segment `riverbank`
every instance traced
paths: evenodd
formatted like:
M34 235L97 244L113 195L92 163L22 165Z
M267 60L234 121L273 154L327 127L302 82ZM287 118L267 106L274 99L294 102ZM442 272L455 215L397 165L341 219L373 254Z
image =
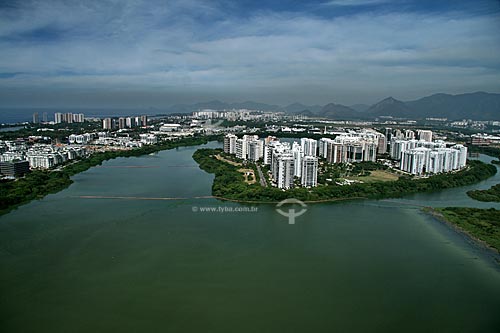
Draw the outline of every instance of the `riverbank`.
M422 210L430 215L460 233L465 235L477 244L491 251L495 256L496 261L500 264L500 210L492 209L485 209L462 207L455 207L437 208L427 207Z
M187 137L179 140L163 142L159 144L144 146L140 148L123 151L111 151L98 153L94 154L89 157L68 165L60 170L36 170L19 179L0 182L0 215L6 214L14 209L31 201L37 199L41 199L47 195L52 193L56 193L66 188L73 183L70 177L86 170L92 167L101 165L104 161L120 157L131 157L145 155L184 146L194 146L203 144L218 139L218 136Z
M193 154L193 158L204 171L215 175L212 187L212 194L217 197L235 201L253 203L278 202L287 198L294 198L306 202L323 202L363 198L368 199L394 198L413 193L437 191L442 189L470 185L486 179L496 174L497 170L495 166L474 160L468 161L468 167L460 172L437 175L422 179L415 179L404 177L394 181L363 183L358 183L347 186L333 185L323 185L313 188L294 188L286 191L273 187L263 187L259 184L246 184L235 166L219 160L214 156L221 153L221 149L199 149Z

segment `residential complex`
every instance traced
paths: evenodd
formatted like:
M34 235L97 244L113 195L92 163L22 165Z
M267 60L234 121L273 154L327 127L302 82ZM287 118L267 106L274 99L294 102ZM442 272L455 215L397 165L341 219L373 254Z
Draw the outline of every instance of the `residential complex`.
M414 175L435 174L462 169L466 166L467 154L467 147L460 144L448 143L442 140L432 141L432 131L417 131L420 140L403 138L398 132L391 140L390 145L390 152L391 158L400 162L400 169Z
M36 144L29 146L23 142L4 141L0 143L4 152L0 156L0 162L5 162L28 161L30 169L48 169L65 162L71 160L81 157L86 156L86 147L69 145L61 146L46 144Z
M301 185L305 187L316 187L317 185L318 163L318 159L313 156L305 156L302 162Z
M300 184L306 187L313 187L317 186L318 161L317 154L317 141L312 139L302 138L300 144L294 141L292 145L288 142L281 142L277 139L273 137L269 137L264 140L260 140L257 135L245 135L241 138L237 138L235 134L227 134L224 139L224 152L235 155L243 160L258 161L262 159L263 163L270 166L270 175L271 179L278 188L285 189L289 189L294 187L296 178L301 179Z
M338 132L334 138L323 138L316 140L309 138L301 138L300 142L283 142L274 137L270 136L263 140L256 135L244 135L240 138L234 134L227 134L224 139L224 152L235 155L242 160L257 161L262 160L263 165L270 165L270 178L274 185L283 189L289 189L299 184L305 187L314 187L318 185L317 181L319 158L323 158L324 162L333 164L342 163L377 162L377 157L388 152L393 161L392 166L410 174L418 176L448 172L465 168L467 157L467 148L463 145L445 142L441 140L432 141L433 133L429 130L394 130L388 128L384 134L371 129L361 129L356 131Z
M241 138L238 139L236 135L229 134L224 137L224 152L231 154L235 154L239 158L245 160L257 161L263 158L264 151L264 145L262 140L259 140L258 136L254 135L245 135Z
M148 122L148 119L146 115L141 116L130 117L108 118L104 118L102 121L102 128L106 130L110 130L118 128L119 129L123 129L130 128L147 126Z
M335 139L323 138L319 140L319 156L325 158L330 163L348 163L368 161L376 162L377 152L379 146L379 142L382 142L382 148L385 153L385 148L384 144L385 140L385 135L375 131L362 131L360 132L355 132L342 134L336 137Z

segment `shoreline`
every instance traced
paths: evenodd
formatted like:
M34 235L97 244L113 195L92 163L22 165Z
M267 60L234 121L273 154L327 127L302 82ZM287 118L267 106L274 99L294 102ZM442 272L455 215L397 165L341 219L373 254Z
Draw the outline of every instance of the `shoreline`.
M427 206L420 209L423 213L444 225L450 228L450 229L463 236L473 244L479 249L483 251L491 257L496 264L500 266L500 251L487 242L474 235L469 231L451 221L435 208L433 207Z

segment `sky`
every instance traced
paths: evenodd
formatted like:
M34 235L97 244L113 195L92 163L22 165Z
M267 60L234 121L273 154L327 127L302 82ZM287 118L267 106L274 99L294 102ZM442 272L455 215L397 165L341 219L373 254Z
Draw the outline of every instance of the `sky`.
M180 103L191 103L218 99L229 102L254 101L284 105L295 102L307 104L323 104L334 102L349 105L360 103L371 104L389 96L403 100L410 100L440 92L453 94L478 91L500 92L500 0L415 0L390 1L386 0L261 1L138 0L0 0L0 107L163 107Z

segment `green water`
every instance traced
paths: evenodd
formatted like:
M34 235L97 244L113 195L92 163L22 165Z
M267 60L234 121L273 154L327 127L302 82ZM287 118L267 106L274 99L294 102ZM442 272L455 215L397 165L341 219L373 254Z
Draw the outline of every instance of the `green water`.
M314 205L292 225L270 205L258 205L258 212L235 213L199 212L204 207L242 207L210 199L166 200L85 199L78 196L165 197L191 197L209 195L212 177L196 167L191 157L196 148L181 148L151 156L113 160L74 177L75 183L66 190L29 204L0 218L0 332L373 332L498 332L500 328L500 270L487 254L463 237L408 204L448 205L449 201L461 204L478 204L467 199L464 188L429 194L422 194L398 200ZM473 187L484 188L498 180L498 176ZM150 166L146 168L123 168L126 166Z

